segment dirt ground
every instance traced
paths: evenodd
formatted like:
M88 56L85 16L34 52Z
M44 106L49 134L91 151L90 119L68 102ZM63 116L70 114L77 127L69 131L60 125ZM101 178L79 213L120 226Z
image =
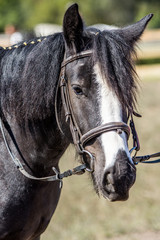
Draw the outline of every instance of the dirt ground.
M115 238L111 238L110 240L160 240L160 232L146 232L144 233L135 233L133 234L120 236Z

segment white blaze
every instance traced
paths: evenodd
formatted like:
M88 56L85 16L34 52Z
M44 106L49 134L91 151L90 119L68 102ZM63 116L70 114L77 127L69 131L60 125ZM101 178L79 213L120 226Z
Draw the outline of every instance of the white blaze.
M100 70L99 66L96 64L94 68L94 69L96 76L96 80L99 86L98 92L99 90L100 106L100 111L102 124L113 122L121 122L123 121L122 116L122 108L120 103L115 93L109 89L109 88L106 81L103 77ZM125 133L119 134L118 135L116 131L112 131L110 132L104 133L101 135L102 147L104 152L105 158L105 169L106 169L114 165L118 151L120 150L124 150L132 163L127 144L127 137Z

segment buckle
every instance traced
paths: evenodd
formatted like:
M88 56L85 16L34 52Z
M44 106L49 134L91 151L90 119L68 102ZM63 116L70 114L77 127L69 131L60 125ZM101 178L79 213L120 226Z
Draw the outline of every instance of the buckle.
M82 154L83 152L83 160L86 165L86 170L86 171L90 172L94 172L94 157L89 151L85 150L83 150ZM87 167L88 163L89 165L89 167ZM89 158L90 159L85 159L85 158Z

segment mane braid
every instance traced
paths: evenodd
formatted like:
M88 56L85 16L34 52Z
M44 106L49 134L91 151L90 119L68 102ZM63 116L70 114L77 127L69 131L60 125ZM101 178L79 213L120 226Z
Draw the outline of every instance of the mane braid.
M42 38L38 38L31 40L27 41L29 42L24 41L17 44L15 44L11 46L5 47L1 47L1 49L6 50L12 50L16 48L23 47L28 46L26 45L33 44L31 45L36 44L38 44L36 43L42 42L42 41L47 39L47 37L40 37Z

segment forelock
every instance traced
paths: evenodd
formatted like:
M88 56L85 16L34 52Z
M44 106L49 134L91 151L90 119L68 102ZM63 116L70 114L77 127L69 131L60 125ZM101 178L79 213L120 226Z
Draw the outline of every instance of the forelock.
M92 34L93 54L93 58L94 66L98 62L101 69L103 75L103 79L106 79L107 83L111 90L115 92L121 103L123 107L131 111L136 107L137 83L137 77L134 66L133 57L135 54L134 48L129 45L125 39L113 30L103 31L104 32L96 31Z

